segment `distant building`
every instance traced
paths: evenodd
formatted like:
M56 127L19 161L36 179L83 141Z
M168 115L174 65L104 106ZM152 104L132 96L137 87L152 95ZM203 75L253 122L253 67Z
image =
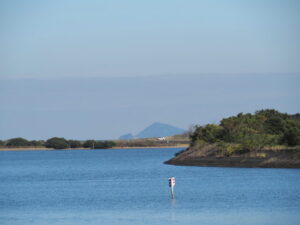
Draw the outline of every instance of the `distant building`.
M166 139L166 137L161 137L159 138L158 139L158 140L163 141L167 140Z

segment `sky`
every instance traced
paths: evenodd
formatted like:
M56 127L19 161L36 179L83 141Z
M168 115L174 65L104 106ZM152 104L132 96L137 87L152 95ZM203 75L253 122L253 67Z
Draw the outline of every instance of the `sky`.
M0 140L20 136L30 139L45 139L54 136L83 139L91 138L100 139L111 139L130 132L135 134L153 122L164 122L186 129L193 124L217 123L221 118L240 112L251 112L263 108L275 108L284 112L293 113L300 112L299 100L300 68L300 1L296 0L194 0L137 1L65 0L0 0L0 99L2 103L0 109Z

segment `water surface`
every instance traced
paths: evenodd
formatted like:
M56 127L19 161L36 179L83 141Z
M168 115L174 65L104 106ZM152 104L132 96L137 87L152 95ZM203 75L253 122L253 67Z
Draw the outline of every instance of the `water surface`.
M145 225L201 225L279 225L300 224L300 169L273 169L193 167L164 165L162 162L172 157L179 149L130 149L128 150L86 150L70 151L66 150L50 151L22 151L0 152L0 225L7 225L57 225L68 224L77 225L81 224L102 225L130 225L134 224ZM171 175L176 177L175 200L171 200L168 179Z

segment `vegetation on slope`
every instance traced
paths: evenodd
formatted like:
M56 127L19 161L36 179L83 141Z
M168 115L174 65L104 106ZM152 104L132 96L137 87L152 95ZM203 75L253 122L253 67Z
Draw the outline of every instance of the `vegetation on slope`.
M196 126L190 136L191 140L190 147L187 149L177 153L175 157L165 162L166 164L181 165L204 166L241 167L279 168L300 168L300 114L290 115L270 109L257 111L255 114L239 114L235 116L223 119L218 125L210 124L203 126Z
M225 155L229 155L268 148L285 148L300 145L300 118L299 114L291 115L285 113L281 113L273 109L259 110L254 114L245 114L241 113L236 116L223 119L218 125L210 124L203 126L196 126L194 131L191 135L191 147L196 148L206 143L215 144Z

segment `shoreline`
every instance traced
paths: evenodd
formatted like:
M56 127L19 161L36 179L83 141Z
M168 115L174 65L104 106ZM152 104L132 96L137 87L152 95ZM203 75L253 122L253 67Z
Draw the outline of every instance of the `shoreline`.
M164 162L166 164L180 166L191 166L214 167L226 167L249 168L300 168L300 150L259 150L242 154L238 154L230 156L223 156L216 154L214 146L210 146L205 149L195 149L191 148L178 154L174 157Z
M296 169L300 169L300 165L299 161L297 162L292 162L288 160L268 159L270 160L254 159L250 159L239 157L241 158L227 158L210 157L206 158L190 160L184 160L180 161L172 160L172 159L165 162L163 163L165 164L177 166L187 166L210 167L220 167L241 168L277 168Z
M170 146L143 146L137 147L139 146L133 147L116 147L104 149L100 149L82 148L75 148L57 149L41 147L33 148L35 147L14 148L0 148L0 151L44 151L68 150L72 150L70 151L77 150L107 150L114 149L112 150L121 149L146 149L165 148L186 148L189 146L187 145L174 145Z

